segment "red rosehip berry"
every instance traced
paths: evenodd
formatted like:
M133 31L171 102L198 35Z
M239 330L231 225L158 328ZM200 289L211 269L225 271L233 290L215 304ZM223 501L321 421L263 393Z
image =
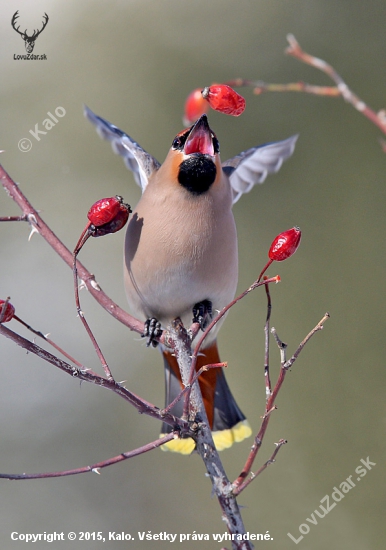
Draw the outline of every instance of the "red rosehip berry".
M122 197L118 196L113 197L101 199L92 205L87 215L90 222L96 227L98 227L112 221L121 209L121 205L123 201Z
M131 212L131 206L123 202L123 198L119 196L114 197L102 199L96 202L90 209L88 213L88 218L92 225L90 228L92 237L96 237L101 236L119 231L126 223Z
M109 222L97 227L94 226L94 230L92 232L92 236L97 237L116 232L123 228L127 221L129 217L131 211L130 206L126 204L122 204L120 209L113 219Z
M272 243L268 253L269 259L276 261L282 261L288 258L293 255L296 251L299 245L301 238L301 232L299 227L294 227L289 230L283 232L276 237Z
M244 112L246 103L244 98L230 87L224 84L214 84L203 89L202 93L202 97L207 100L213 109L228 115L239 116Z
M78 241L73 253L75 258L85 243L90 236L97 237L117 232L124 227L132 211L130 205L123 202L123 197L118 196L101 199L92 205L87 215L89 222L83 231Z
M202 88L197 88L190 93L187 98L185 103L184 112L183 122L185 126L189 126L200 118L204 114L209 110L209 106L207 101L201 96Z
M263 269L258 279L259 282L263 275L273 261L284 261L295 253L300 243L301 237L301 232L299 227L294 227L289 230L282 232L275 238L270 247L268 254L270 259Z
M5 300L0 300L0 322L2 323L9 322L13 317L15 313L15 309L13 305L9 302L4 306L5 302ZM3 310L4 307L4 311Z

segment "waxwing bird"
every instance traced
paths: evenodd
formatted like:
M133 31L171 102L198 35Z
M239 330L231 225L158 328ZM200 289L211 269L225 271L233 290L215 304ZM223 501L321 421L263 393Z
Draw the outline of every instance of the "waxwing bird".
M219 143L204 114L192 127L179 132L162 166L126 134L86 108L85 115L95 126L100 135L111 142L113 150L122 157L142 189L142 195L128 225L125 243L124 273L125 289L132 314L148 320L150 342L161 326L166 328L174 318L180 317L187 328L191 325L192 317L204 329L214 312L222 310L234 297L238 278L237 238L232 206L242 194L250 191L255 185L263 182L268 174L278 171L284 161L292 155L297 137L252 148L223 163L220 162ZM251 429L231 394L222 369L211 369L200 376L199 383L208 419L217 449L221 450L251 435ZM167 349L160 346L164 358L166 389L166 404L171 403L182 389L181 377L176 359ZM221 322L214 327L206 339L197 362L197 370L205 365L220 362L216 338ZM194 441L190 438L169 441L167 449L187 454L194 450ZM182 415L182 400L170 411L177 416ZM164 434L172 429L164 424Z

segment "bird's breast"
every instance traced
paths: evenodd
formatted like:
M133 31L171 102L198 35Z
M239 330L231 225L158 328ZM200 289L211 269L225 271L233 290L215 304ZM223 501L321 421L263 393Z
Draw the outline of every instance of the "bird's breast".
M194 304L206 299L212 301L214 309L222 309L233 297L237 282L237 240L234 220L227 194L219 197L208 194L193 197L182 187L171 193L158 193L145 191L129 223L126 235L125 252L125 287L131 310L141 317L157 317L164 325L177 316L185 317L185 322L191 323L191 310Z

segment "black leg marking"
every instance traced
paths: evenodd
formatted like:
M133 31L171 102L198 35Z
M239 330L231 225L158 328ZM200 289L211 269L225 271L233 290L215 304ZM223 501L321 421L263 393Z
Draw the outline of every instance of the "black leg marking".
M148 338L147 345L148 346L152 345L153 347L157 347L158 343L157 339L162 335L162 331L160 322L155 318L150 318L145 321L145 328L144 332L141 336Z
M193 306L193 323L199 323L203 332L210 322L212 318L212 302L208 300L203 300Z

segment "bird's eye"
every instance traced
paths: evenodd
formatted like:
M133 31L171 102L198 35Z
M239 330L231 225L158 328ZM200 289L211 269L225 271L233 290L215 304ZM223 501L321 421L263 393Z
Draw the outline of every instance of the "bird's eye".
M172 146L173 149L177 149L181 148L182 142L181 138L180 137L176 137L173 141Z
M172 143L172 149L177 150L182 150L186 141L189 131L190 130L185 130L187 131L182 132L175 137Z

